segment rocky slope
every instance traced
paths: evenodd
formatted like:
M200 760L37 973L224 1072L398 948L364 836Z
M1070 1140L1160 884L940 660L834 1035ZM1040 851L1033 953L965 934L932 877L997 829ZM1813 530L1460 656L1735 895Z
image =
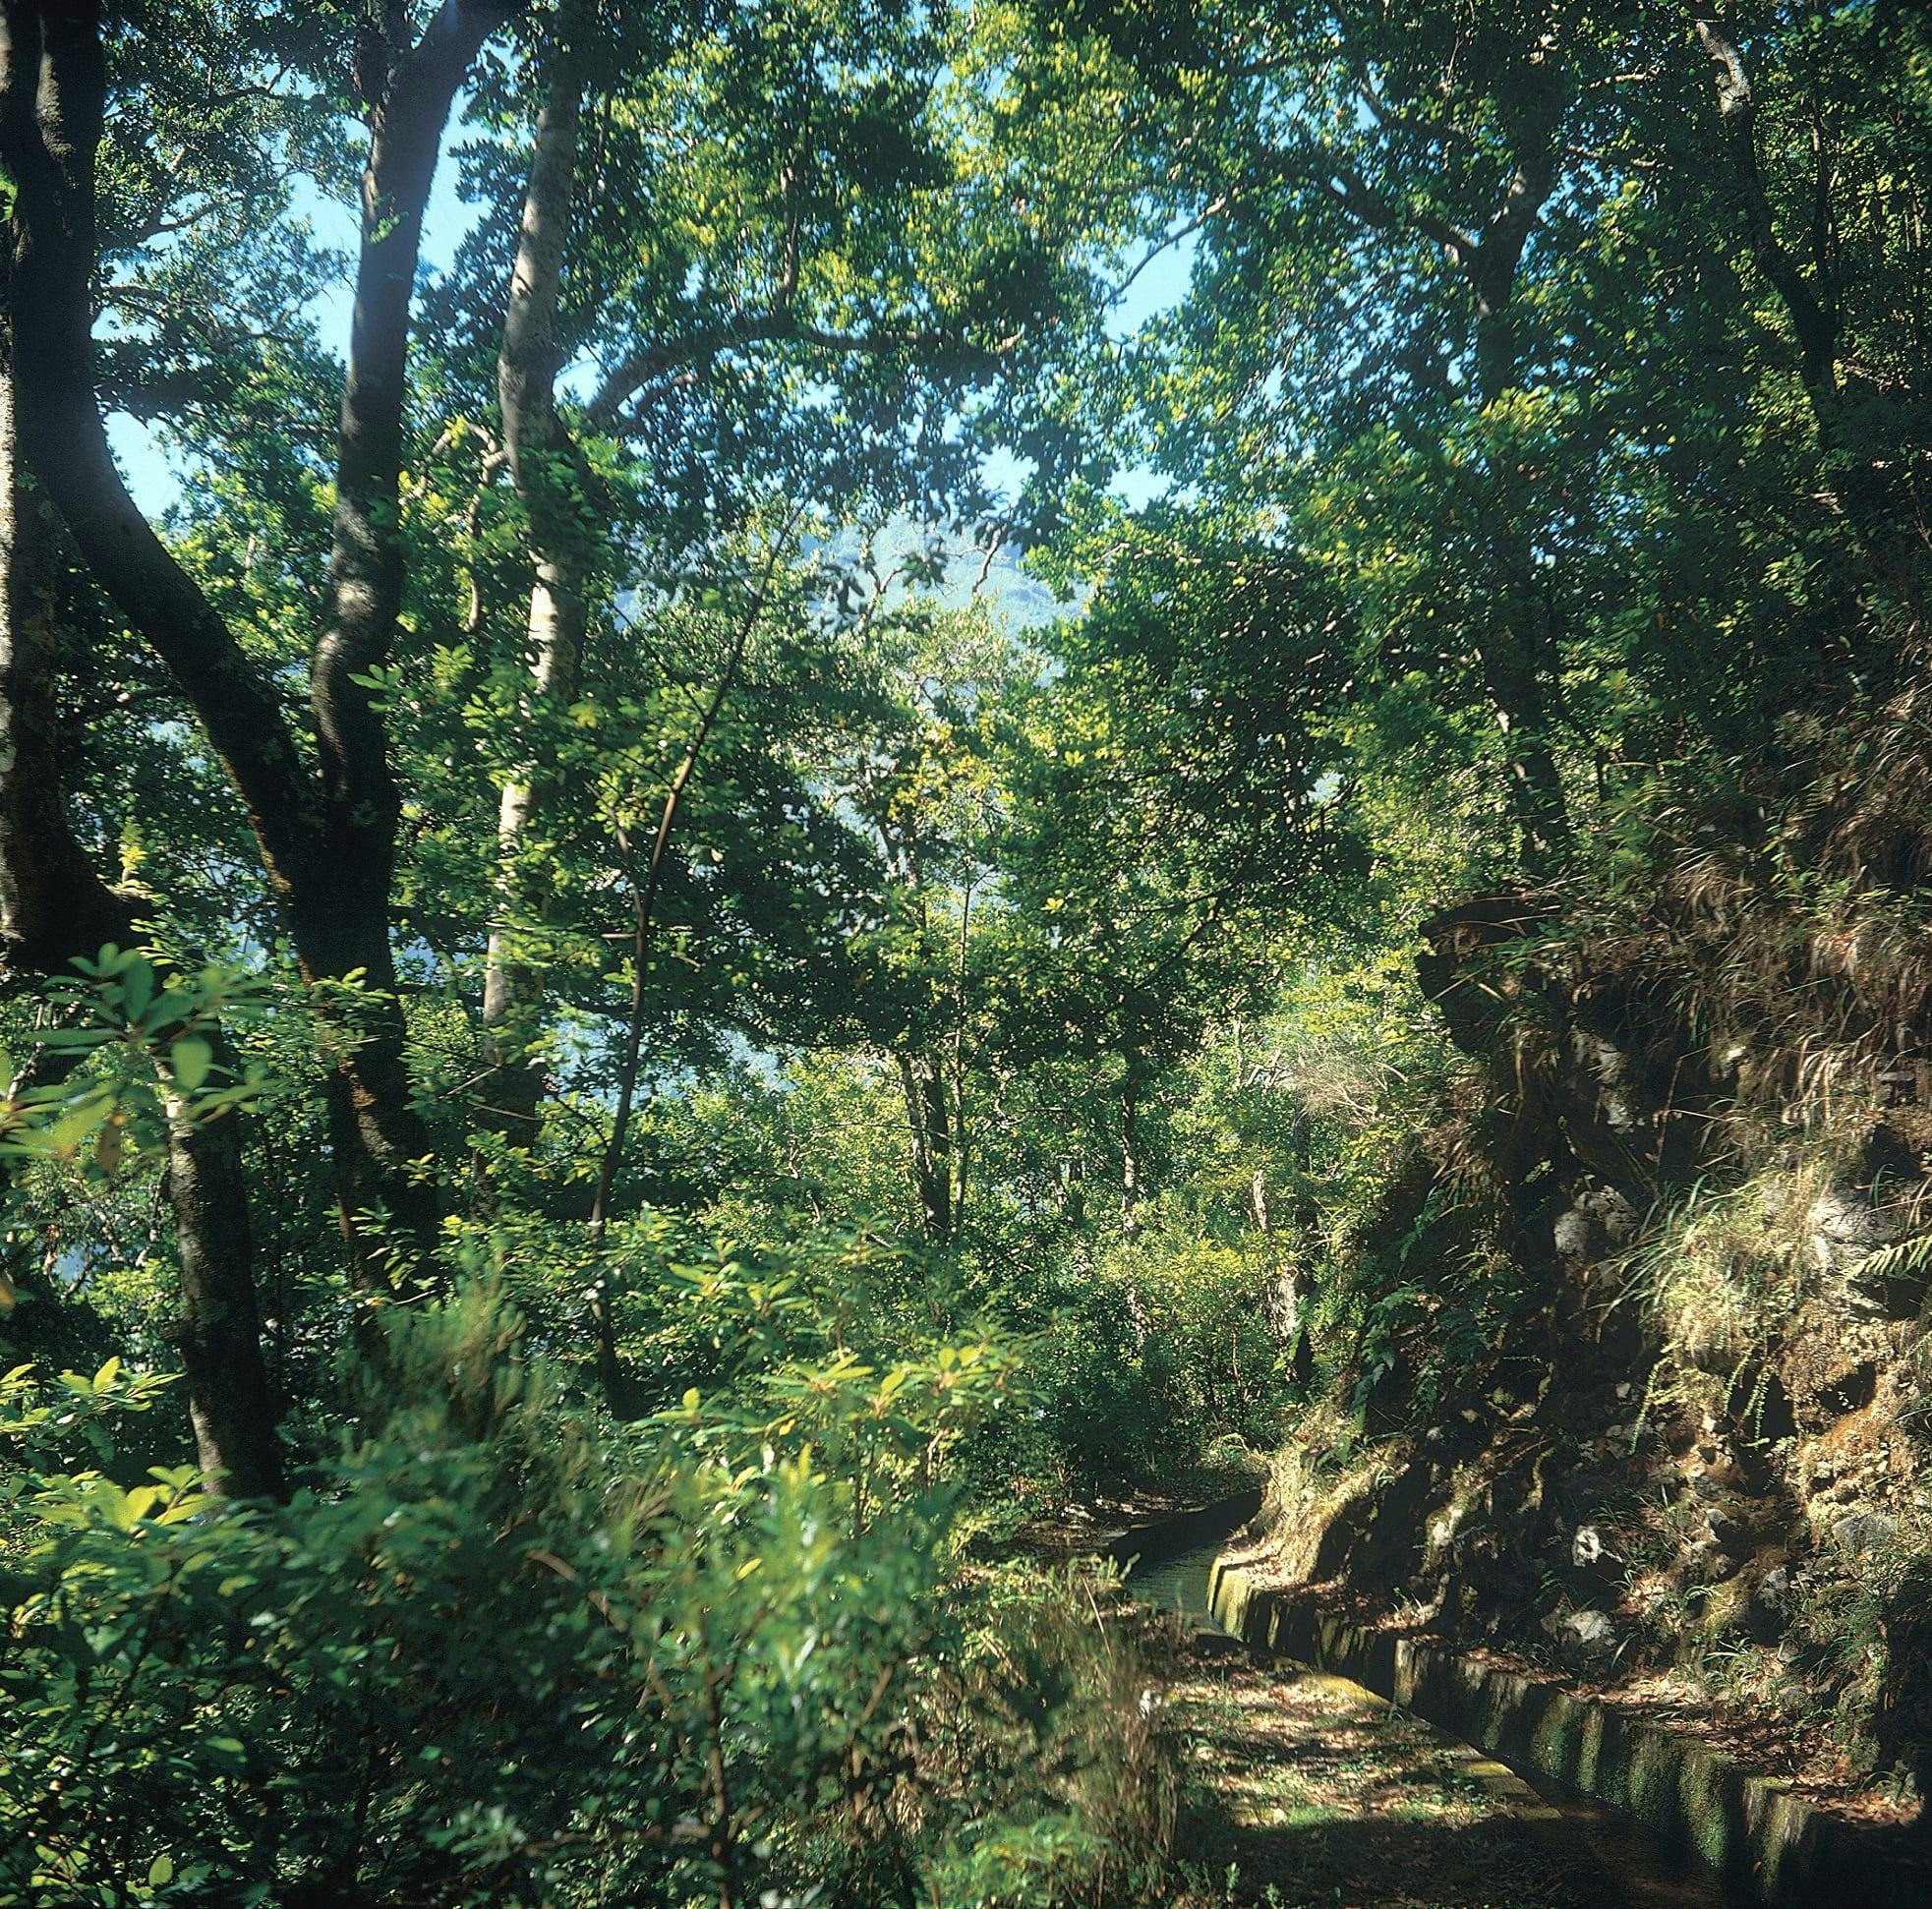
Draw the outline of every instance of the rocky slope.
M1643 913L1584 922L1546 897L1499 894L1447 910L1430 923L1421 980L1470 1064L1439 1123L1419 1141L1358 1244L1360 1278L1376 1295L1332 1408L1311 1410L1277 1465L1263 1518L1276 1576L1368 1613L1534 1659L1654 1711L1676 1713L1807 1786L1898 1820L1932 1788L1932 1414L1924 1406L1928 1266L1932 1266L1932 1064L1913 942L1875 917L1836 928L1767 900L1733 870L1703 867L1655 896Z

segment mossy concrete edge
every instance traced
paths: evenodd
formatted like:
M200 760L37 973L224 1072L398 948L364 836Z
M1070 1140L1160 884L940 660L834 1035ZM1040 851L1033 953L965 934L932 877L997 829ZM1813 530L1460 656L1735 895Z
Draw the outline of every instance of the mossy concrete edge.
M1304 1592L1260 1584L1240 1566L1216 1560L1208 1597L1216 1621L1249 1646L1345 1676L1520 1769L1598 1800L1696 1853L1718 1873L1737 1899L1784 1905L1858 1901L1861 1909L1932 1903L1932 1878L1921 1839L1856 1826L1806 1804L1779 1780L1750 1772L1720 1752L1564 1690L1555 1683L1479 1662L1436 1643L1373 1631L1320 1612Z

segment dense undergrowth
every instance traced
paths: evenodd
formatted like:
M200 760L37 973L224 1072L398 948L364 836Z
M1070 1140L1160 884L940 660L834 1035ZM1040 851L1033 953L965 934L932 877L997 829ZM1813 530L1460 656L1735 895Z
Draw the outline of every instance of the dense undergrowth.
M386 1320L351 1387L352 1424L285 1505L222 1510L186 1466L138 1468L140 1418L162 1403L163 1383L107 1364L91 1377L9 1377L0 1414L11 1468L0 1567L9 1626L0 1882L6 1900L241 1902L852 1901L1022 1903L1119 1900L1157 1874L1171 1826L1172 1778L1132 1637L1103 1624L1094 1584L963 1561L960 1449L1012 1397L1013 1362L974 1343L878 1369L849 1350L776 1348L721 1401L699 1395L621 1426L575 1398L499 1288L475 1287ZM703 1302L752 1338L772 1325L756 1287Z

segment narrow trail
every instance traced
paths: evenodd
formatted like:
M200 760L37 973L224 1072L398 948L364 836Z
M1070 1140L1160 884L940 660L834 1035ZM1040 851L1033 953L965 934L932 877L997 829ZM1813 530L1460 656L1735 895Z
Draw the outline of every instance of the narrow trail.
M1313 1905L1376 1905L1377 1909L1723 1909L1726 1894L1706 1871L1635 1826L1591 1806L1542 1792L1502 1765L1344 1679L1279 1661L1262 1663L1214 1628L1206 1606L1207 1577L1217 1545L1210 1544L1129 1574L1128 1585L1140 1600L1175 1613L1184 1635L1168 1693L1191 1779L1177 1828L1177 1852L1189 1880L1174 1909L1313 1909Z

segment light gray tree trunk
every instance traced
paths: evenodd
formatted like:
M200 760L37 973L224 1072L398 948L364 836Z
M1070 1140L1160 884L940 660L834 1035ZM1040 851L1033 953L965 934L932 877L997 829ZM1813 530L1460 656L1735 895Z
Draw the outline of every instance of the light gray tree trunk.
M564 0L557 14L548 94L538 120L498 359L498 396L511 480L525 511L534 572L525 627L532 698L539 704L565 705L578 694L600 526L594 520L587 463L556 412L557 318L563 262L572 214L592 8L582 0ZM551 888L538 838L554 791L538 767L500 789L498 825L499 889L486 961L483 1012L488 1072L482 1093L481 1124L521 1146L534 1139L546 1073L539 1056L547 993L542 975L518 944L548 913Z

